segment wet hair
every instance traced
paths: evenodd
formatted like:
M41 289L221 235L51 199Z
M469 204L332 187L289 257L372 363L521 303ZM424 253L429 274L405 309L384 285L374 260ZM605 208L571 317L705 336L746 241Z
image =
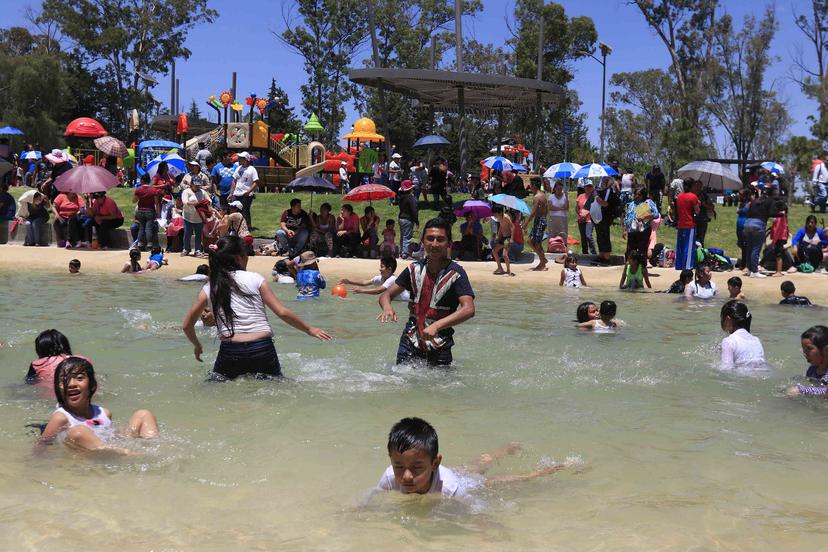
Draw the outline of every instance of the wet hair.
M740 288L742 287L743 283L741 278L737 276L736 276L729 278L727 281L727 285L735 287Z
M141 269L140 265L138 261L139 261L141 257L141 253L139 249L134 248L129 250L130 265L132 272L139 272Z
M693 280L694 274L693 270L689 269L683 269L680 274L679 279L681 282L685 284L689 283Z
M290 274L287 263L284 259L283 259L276 262L274 266L274 270L281 275L288 275Z
M152 255L156 255L162 253L162 250L160 246L153 246L151 249L151 253Z
M71 259L69 263L69 267L74 268L78 270L81 268L81 261L78 259Z
M206 264L202 264L197 267L197 268L195 273L209 276L210 272L210 267Z
M297 198L293 198L290 202L290 207L292 208L297 205L301 205L301 199Z
M628 258L628 262L634 261L640 265L645 262L645 255L639 250L634 250L630 252Z
M226 337L233 337L235 333L235 316L231 304L231 298L234 293L244 296L249 295L241 289L233 277L232 272L242 269L235 258L246 255L246 247L243 240L239 236L228 235L218 240L215 250L208 248L209 258L210 303L213 307L213 312L217 322L220 322L229 333Z
M438 218L433 218L426 222L422 232L422 236L424 237L427 230L434 228L437 229L442 229L446 233L447 239L450 243L452 240L451 230L451 226L444 218L436 217Z
M792 294L796 292L796 288L794 283L789 280L785 280L787 281L782 282L780 286L780 290L784 295L788 295Z
M578 323L586 322L589 321L589 307L596 305L592 302L584 302L579 304L576 311L576 318Z
M381 258L381 264L383 265L393 273L395 273L397 268L397 262L395 258L391 256L385 256Z
M563 263L565 268L571 261L576 261L577 263L577 259L574 255L570 254L567 254L565 258Z
M734 330L737 329L744 329L750 331L752 316L746 304L741 301L735 300L730 300L723 305L720 315L721 321L724 322L725 318L730 318L732 321Z
M35 340L35 351L39 358L62 355L72 355L70 344L67 337L59 331L55 329L50 329L40 333Z
M93 365L87 359L74 356L70 356L62 361L56 368L54 374L54 392L58 403L61 407L65 406L65 398L63 391L68 385L70 379L74 376L83 373L86 375L89 381L89 396L90 402L92 397L97 389L97 382L95 376Z
M601 302L600 306L599 311L602 317L606 316L611 318L615 316L617 312L617 306L615 302L610 300L606 300Z
M427 452L433 461L438 453L438 438L436 430L427 422L420 418L412 417L402 419L393 426L389 432L387 448L389 455L393 452L403 453L411 449L421 450Z
M697 280L702 273L703 273L705 268L709 269L710 271L710 266L706 264L699 264L695 270L695 275Z
M827 346L828 346L828 327L821 325L816 325L811 327L801 334L801 340L807 339L811 341L814 345L821 350Z
M387 219L385 223L386 227L395 225L395 220L393 219Z

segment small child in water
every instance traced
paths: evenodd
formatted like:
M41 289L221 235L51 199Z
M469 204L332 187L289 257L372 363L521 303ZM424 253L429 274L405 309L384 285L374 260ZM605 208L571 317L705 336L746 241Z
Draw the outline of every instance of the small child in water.
M596 320L600 318L600 314L598 306L592 302L583 302L577 307L576 316L576 322L581 323L592 320Z
M801 343L802 351L809 365L805 375L813 385L797 385L788 389L788 396L805 395L818 395L828 397L828 327L821 325L815 325L801 334Z
M604 300L600 305L598 318L585 321L578 324L579 327L588 328L595 330L605 330L614 329L624 324L623 321L615 318L617 311L617 306L615 302L610 300Z
M53 385L55 368L65 359L73 354L68 338L55 328L40 333L35 340L35 350L38 357L35 361L31 362L25 378L26 383Z
M436 493L450 497L462 497L467 495L470 490L480 485L490 486L500 483L524 481L551 474L571 466L574 462L553 465L527 474L481 478L473 477L483 475L494 461L507 455L513 454L520 449L520 444L512 443L490 453L481 455L476 463L464 466L456 471L441 465L442 457L439 453L437 433L435 429L423 419L413 417L402 419L392 427L388 437L387 448L391 464L385 471L377 486L379 490L389 491L393 490L408 494L423 494Z
M730 299L733 299L742 301L746 299L745 294L741 292L742 286L742 280L739 276L735 276L727 279L727 285Z
M295 280L289 269L288 262L283 259L276 262L271 273L274 281L279 284L295 284Z
M564 260L564 267L561 272L559 286L573 288L588 287L581 270L577 266L577 258L573 255L567 255Z
M761 341L750 333L752 316L745 303L735 300L729 300L722 308L720 314L720 324L723 331L729 335L721 342L721 359L720 368L730 370L736 367L748 365L765 365L765 355Z
M134 248L129 250L129 262L124 265L121 272L124 273L139 273L143 272L142 268L140 264L141 254L140 249Z
M320 289L325 289L326 283L319 270L318 261L315 255L312 251L307 251L302 253L298 264L299 270L297 274L296 283L298 287L297 300L305 300L313 298L318 298Z
M812 304L808 298L803 296L797 296L795 285L791 280L782 282L780 286L781 293L783 298L779 304L782 305L805 306L811 306Z
M161 266L168 265L168 262L159 246L154 246L151 250L151 255L150 255L145 268L146 271L152 271L157 270L161 268Z
M693 270L685 269L681 271L678 281L677 279L666 291L666 293L671 294L684 294L685 288L693 279L694 275Z
M105 442L114 435L111 412L106 408L90 403L97 387L93 365L87 360L80 357L70 356L62 361L57 367L54 374L54 389L58 407L51 416L37 444L39 448L56 440L74 449L87 452L113 452L119 454L130 454L129 450L117 447L107 446ZM125 432L127 436L137 438L150 438L157 437L159 432L155 416L149 410L138 410L131 416Z
M76 274L80 273L81 264L80 260L76 259L72 259L69 263L68 268L70 274Z

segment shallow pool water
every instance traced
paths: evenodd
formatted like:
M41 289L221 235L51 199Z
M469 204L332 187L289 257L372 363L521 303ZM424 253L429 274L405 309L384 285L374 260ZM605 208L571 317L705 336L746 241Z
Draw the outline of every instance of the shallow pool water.
M754 332L763 340L770 366L765 372L725 374L715 368L720 303L688 304L665 295L564 290L552 285L543 290L477 286L477 316L457 330L454 368L446 371L393 366L401 325L379 325L375 298L353 295L342 301L326 294L320 301L296 303L290 286L273 286L279 296L306 319L338 336L333 343L316 342L271 317L282 367L291 382L204 383L218 346L207 331L200 333L207 354L203 365L194 360L191 348L178 327L198 287L158 278L28 275L3 271L0 392L0 548L50 550L374 550L383 548L445 550L818 550L828 543L825 467L828 460L828 401L785 399L783 387L806 368L797 336L811 324L824 322L824 312L753 304ZM53 327L67 333L75 352L92 358L100 379L96 402L107 406L121 423L138 407L152 408L162 424L162 439L135 444L143 455L122 460L81 458L56 446L37 458L30 453L35 436L25 426L48 418L54 403L21 382L34 353L33 340L39 331ZM385 441L389 427L402 416L421 415L437 427L445 465L456 466L506 442L521 441L524 450L495 464L490 474L517 474L568 458L578 459L578 466L554 476L479 492L469 503L396 495L367 496L388 464ZM573 318L578 301L614 298L628 326L615 334L589 335L574 330Z

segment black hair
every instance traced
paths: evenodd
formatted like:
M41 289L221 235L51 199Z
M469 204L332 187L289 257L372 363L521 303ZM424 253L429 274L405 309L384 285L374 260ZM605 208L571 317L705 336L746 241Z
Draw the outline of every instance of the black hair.
M351 213L353 213L354 212L353 207L349 204L346 203L342 205L341 208L350 212Z
M289 274L289 271L287 263L284 259L277 261L274 266L274 268L278 274Z
M423 450L429 454L433 461L438 454L438 437L435 429L427 422L420 418L412 417L402 419L393 426L389 432L387 448L389 455L393 452L403 453L411 449Z
M679 280L685 284L689 283L693 280L694 274L693 270L689 269L683 269L680 274Z
M728 286L731 286L741 288L743 284L742 280L739 276L730 277L727 281Z
M89 396L90 402L92 397L97 389L97 382L95 376L93 365L87 359L74 356L70 356L59 363L54 372L54 393L59 405L62 407L65 405L65 399L63 391L68 385L70 379L77 374L84 373L89 380Z
M140 181L143 183L149 183L151 179L150 180L150 175L147 173L145 173L141 176Z
M628 257L628 263L634 260L640 265L645 262L645 257L644 253L637 249L632 251L631 251Z
M290 206L291 208L297 205L301 205L301 199L297 198L293 198L290 202Z
M815 346L821 350L827 346L828 346L828 327L821 325L815 325L803 332L800 339L809 339Z
M129 250L130 267L132 272L139 272L141 269L140 265L138 261L139 261L141 257L141 253L139 249L134 248Z
M78 259L73 259L69 261L69 266L72 267L79 269L80 269L81 265L81 261Z
M160 246L153 246L151 249L151 254L154 255L162 253L162 250Z
M492 206L492 213L494 214L498 213L502 213L505 211L504 210L503 206L496 204Z
M451 230L451 226L444 218L436 217L438 218L433 218L426 222L422 232L422 236L425 236L426 231L433 228L437 229L441 229L445 231L448 241L451 242L452 240Z
M617 306L615 302L610 300L606 300L601 302L599 309L601 316L614 317L617 312Z
M163 171L167 171L169 167L168 163L166 161L162 161L158 163L156 174L161 173L163 169Z
M815 224L817 224L817 218L815 215L811 214L806 217L805 223L806 227L812 220L814 223Z
M35 340L35 350L39 358L62 355L72 355L70 344L67 337L59 331L55 329L50 329L40 333Z
M197 267L197 268L195 273L209 276L210 272L210 267L206 264L202 264Z
M540 177L531 177L530 180L529 184L530 186L534 186L539 189L541 189L542 185L542 181Z
M246 255L246 247L241 237L229 235L218 240L215 250L208 248L209 258L210 301L216 321L221 323L229 333L223 337L233 337L235 333L234 325L235 317L231 304L231 298L233 293L245 296L249 295L241 289L232 276L232 272L242 269L235 258Z
M783 281L780 286L780 289L783 294L788 295L792 294L796 292L795 284L789 280Z
M203 148L205 147L205 143L203 142L198 142L198 146L199 148Z
M328 203L326 202L320 205L320 212L321 210L321 209L326 208L330 212L332 209L331 205Z
M685 178L683 182L683 191L686 192L690 192L693 186L695 181L691 178Z
M584 302L579 304L576 311L576 318L578 323L586 322L590 319L589 316L589 307L596 305L592 302Z
M732 320L734 330L737 329L744 329L750 331L752 316L746 304L741 301L735 300L730 300L724 304L721 310L720 316L722 323L727 316Z
M395 224L395 220L393 219L387 219L385 223L386 227L389 225L393 225Z
M392 274L396 272L397 266L397 262L395 258L391 256L385 256L381 258L381 263L392 272Z
M375 209L371 206L369 205L364 208L364 215L366 215L366 216L370 213L375 213Z

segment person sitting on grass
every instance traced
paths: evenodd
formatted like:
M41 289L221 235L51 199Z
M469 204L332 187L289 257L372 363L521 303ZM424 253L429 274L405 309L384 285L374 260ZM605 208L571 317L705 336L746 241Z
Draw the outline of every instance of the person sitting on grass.
M339 284L357 286L351 289L352 293L361 294L380 295L392 286L396 281L396 274L397 262L395 258L389 256L380 259L380 271L378 275L368 280L351 280L347 278L340 280ZM395 299L406 302L410 301L410 294L407 290L403 290Z
M280 220L280 226L275 235L275 239L279 245L279 254L292 257L301 253L309 236L311 225L310 217L302 208L301 201L298 197L290 200L290 208L285 210L282 214Z
M624 324L624 322L615 318L617 311L617 306L615 302L610 300L605 300L600 304L599 311L599 317L578 323L577 326L598 331L612 330Z
M671 294L684 294L685 289L688 284L693 280L694 275L693 270L685 269L681 271L678 281L677 279L666 291L666 293Z
M297 300L305 300L313 298L319 298L320 294L318 290L326 288L326 283L319 270L318 260L312 251L307 251L302 253L298 264L299 272L297 273L296 284L298 288L297 295Z
M353 211L353 207L349 204L343 204L341 208L340 215L337 219L337 229L334 241L334 255L344 257L355 257L360 241L360 219Z
M794 283L789 280L785 280L780 286L781 293L783 298L779 304L783 305L804 306L808 306L812 305L811 301L806 297L796 295L796 288Z
M742 287L743 283L741 277L735 276L728 279L727 284L730 299L745 300L746 298L745 294L742 291Z
M643 253L638 250L633 250L628 254L627 259L622 272L622 277L619 286L620 289L627 289L631 290L638 289L643 289L646 284L646 288L652 288L650 281L645 259Z
M461 467L455 471L442 465L442 456L439 452L438 438L437 433L433 426L421 418L411 417L402 419L391 428L388 438L387 449L391 464L384 472L377 486L378 491L399 491L405 494L439 494L445 497L466 497L470 491L479 486L494 486L500 484L532 480L545 475L550 475L576 464L570 461L560 464L554 464L526 474L507 475L491 477L482 477L488 470L494 461L518 451L521 447L519 443L511 443L492 452L480 455L476 462ZM478 477L462 477L470 475Z
M385 228L382 233L383 241L379 247L379 253L381 257L397 257L399 252L396 242L396 238L395 223L394 219L386 219Z

